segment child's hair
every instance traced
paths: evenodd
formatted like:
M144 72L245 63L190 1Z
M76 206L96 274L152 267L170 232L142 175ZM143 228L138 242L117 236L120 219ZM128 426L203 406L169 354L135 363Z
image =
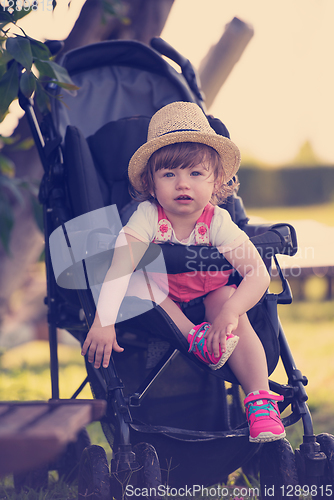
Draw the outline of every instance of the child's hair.
M142 201L154 199L150 193L154 191L154 182L153 178L154 172L163 169L174 169L178 167L185 168L190 168L205 162L211 165L214 176L214 182L220 179L220 187L212 196L211 202L214 204L220 204L237 189L238 183L236 176L227 183L225 179L224 169L219 155L214 148L200 143L186 142L176 143L165 146L155 151L149 159L146 167L141 175L141 184L145 187L145 191L133 193L133 197L138 201Z

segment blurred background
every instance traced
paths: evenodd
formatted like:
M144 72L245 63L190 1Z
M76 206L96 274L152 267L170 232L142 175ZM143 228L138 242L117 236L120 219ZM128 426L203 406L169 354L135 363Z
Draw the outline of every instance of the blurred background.
M139 14L130 9L135 5L146 9L146 19L153 13L152 2L114 1L110 2L118 14L117 21L124 27L109 38L135 38L147 43L146 36L159 34L193 63L200 75L208 97L208 112L224 121L242 154L239 194L243 199L248 217L253 221L289 222L296 227L299 246L298 255L279 259L292 286L294 297L293 305L280 306L279 313L298 368L309 378L308 392L315 422L315 432L334 432L334 370L332 361L334 353L334 319L333 296L334 262L334 154L333 127L334 103L332 93L334 78L332 67L334 40L332 25L334 6L332 0L283 0L275 4L262 0L174 0L160 1L164 12L160 17L152 20L144 35L137 36L131 28ZM1 249L0 325L0 400L48 399L51 395L48 359L46 309L44 305L45 281L43 262L43 238L36 222L39 208L25 196L13 209L13 228L7 240L8 250ZM21 24L27 34L37 39L65 39L70 49L74 33L78 45L105 39L108 22L101 24L101 15L96 33L92 24L86 32L76 19L84 19L83 2L59 0L53 11L51 2L43 0L37 9L26 17ZM62 398L70 397L86 375L79 347L66 332L59 331L60 382ZM16 152L10 156L16 176L38 186L41 170L30 158L28 150L21 157ZM12 103L11 112L1 126L0 132L5 138L21 128L18 104ZM273 377L285 382L282 370L279 365ZM291 439L296 445L300 442L297 429ZM277 283L273 279L272 290L277 291ZM85 389L84 397L90 397L89 389ZM84 5L92 8L92 2L88 0Z

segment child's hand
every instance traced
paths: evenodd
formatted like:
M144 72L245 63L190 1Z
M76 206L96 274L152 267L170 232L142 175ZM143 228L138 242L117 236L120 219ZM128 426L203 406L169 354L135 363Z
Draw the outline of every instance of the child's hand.
M223 308L221 312L215 319L211 326L207 331L205 335L207 339L207 347L210 354L213 353L215 357L219 358L219 345L222 352L226 352L226 336L232 333L237 329L239 321L239 315L230 310Z
M89 332L83 345L81 354L84 356L88 350L88 362L93 363L94 361L94 367L99 368L101 364L103 360L103 367L106 368L108 367L112 350L119 352L123 352L124 349L118 345L116 338L116 333L113 325L103 327L93 324Z

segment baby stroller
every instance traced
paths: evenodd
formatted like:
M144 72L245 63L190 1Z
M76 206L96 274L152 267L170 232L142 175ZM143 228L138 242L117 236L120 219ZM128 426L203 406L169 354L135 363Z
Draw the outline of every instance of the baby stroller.
M269 293L247 314L265 348L269 375L274 371L280 356L286 371L288 384L282 385L270 380L270 389L285 397L280 407L285 428L302 419L304 430L303 444L294 453L287 439L265 444L249 443L248 428L242 407L239 384L228 366L213 372L187 353L187 343L173 322L159 305L145 304L139 298L129 297L124 299L117 326L118 343L126 349L122 354L113 354L109 367L96 370L86 359L87 377L72 397L77 398L86 383L90 384L94 398L107 400L107 411L100 423L114 453L109 467L104 449L90 444L81 455L79 474L79 498L109 499L127 496L153 497L199 493L208 494L206 488L226 482L228 475L240 467L259 464L262 497L295 498L307 491L316 498L331 497L334 474L334 437L326 434L315 436L305 390L307 380L296 367L277 315L277 304L290 303L292 299L289 286L279 267L276 254L295 255L297 246L294 228L288 224L250 225L240 198L235 193L224 205L236 223L252 238L270 271L274 260L282 282L282 291L278 294ZM159 109L174 100L195 102L206 109L196 76L191 64L161 39L153 39L150 47L134 41L113 41L100 43L74 50L64 56L62 63L79 89L75 94L64 94L65 106L54 99L51 113L44 118L40 128L36 123L31 103L21 95L20 101L29 121L45 172L40 189L40 201L43 205L46 244L47 297L51 360L52 399L59 399L56 328L66 329L82 344L95 315L96 293L110 262L114 238L136 207L128 192L127 164L134 151L145 141L149 119ZM192 269L210 270L229 265L221 256L219 262L214 248L186 247L166 244L151 246L138 267L147 268L162 257L168 273L188 272L190 251ZM227 128L218 119L208 118L217 133L228 136ZM186 311L190 318L202 316L204 311L195 306ZM180 73L162 56L166 56L181 67ZM57 94L57 89L50 83L49 91Z

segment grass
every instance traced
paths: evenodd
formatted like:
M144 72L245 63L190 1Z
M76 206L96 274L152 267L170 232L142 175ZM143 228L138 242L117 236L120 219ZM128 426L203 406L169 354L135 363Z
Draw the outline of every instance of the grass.
M27 344L23 344L9 350L2 355L0 362L1 369L0 380L0 400L48 400L51 396L50 389L51 387L49 369L49 346L47 341L32 341ZM78 346L59 344L58 349L59 365L60 397L64 399L71 397L74 392L86 376L86 372L83 359L80 353L79 342ZM91 398L92 395L88 385L81 394L81 398Z
M37 491L29 488L19 493L14 490L12 478L8 477L0 481L0 499L3 500L77 500L78 490L76 485L69 485L61 479L58 479L54 474L50 473L49 476L49 482L48 489Z
M279 306L279 316L297 367L309 380L306 390L309 397L308 403L312 414L315 434L323 432L334 434L334 422L333 418L334 412L334 368L333 364L334 350L334 339L333 335L334 323L334 310L332 302L308 302L306 303L297 303L292 306ZM293 447L297 447L302 441L302 426L301 422L288 429L288 437ZM286 383L286 375L283 367L280 362L271 378L277 382Z
M333 368L334 342L333 336L334 322L334 312L333 301L327 302L322 302L325 292L325 280L313 277L308 279L305 285L305 291L308 302L294 303L290 306L279 306L279 314L283 327L286 336L297 366L309 380L306 390L309 396L308 403L312 412L315 433L326 432L334 434L334 424L333 420L334 410L334 372ZM312 220L328 226L334 226L334 201L324 204L293 207L278 207L254 208L247 210L247 216L252 217L257 217L274 222L289 222L297 220ZM298 446L302 439L302 423L297 423L292 429L288 429L288 438L294 447ZM271 378L284 383L285 377L285 371L280 363ZM290 282L293 292L295 284L292 279ZM273 291L277 291L274 282ZM327 242L333 246L334 242Z
M258 217L271 221L280 222L287 222L295 220L313 220L329 226L334 226L334 219L333 215L334 211L334 202L324 204L290 207L276 207L256 208L246 209L247 215Z

